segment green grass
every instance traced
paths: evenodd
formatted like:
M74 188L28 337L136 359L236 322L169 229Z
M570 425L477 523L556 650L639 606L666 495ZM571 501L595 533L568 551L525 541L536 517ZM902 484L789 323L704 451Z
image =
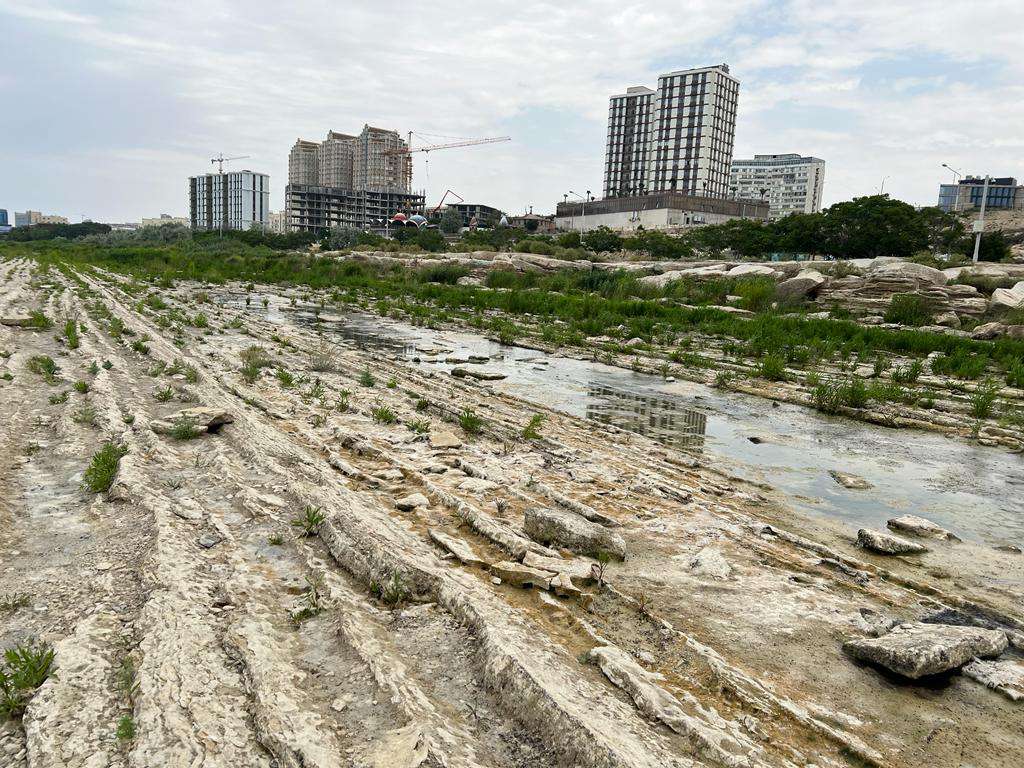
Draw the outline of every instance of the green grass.
M885 322L911 326L920 326L932 324L934 313L933 303L925 297L915 294L895 294L891 300L889 306L884 315Z
M115 734L117 739L122 743L131 741L135 738L136 732L136 725L132 716L126 714L119 719Z
M164 388L156 390L153 396L159 402L166 403L173 399L175 392L173 388L169 386L164 387Z
M80 345L78 322L76 318L68 318L65 322L64 329L64 333L67 344L70 349L78 349Z
M28 323L27 327L43 330L47 330L53 326L53 321L48 318L42 310L32 310L29 314Z
M770 381L785 381L788 377L786 370L786 361L782 355L773 353L762 357L758 370L758 375Z
M546 418L544 414L539 413L535 413L524 428L521 435L526 439L533 440L537 440L541 438L540 429Z
M916 383L923 372L923 363L919 360L915 360L908 365L893 369L891 377L894 382L911 384Z
M94 360L90 365L88 369L89 375L95 376L99 374L100 368L99 364Z
M325 521L325 516L321 509L308 504L304 509L301 516L290 521L291 525L300 529L300 534L305 537L309 537L314 535L318 532L320 525Z
M406 423L406 426L413 432L417 434L425 434L429 432L431 424L429 420L425 419L412 419Z
M147 345L143 339L138 339L133 341L130 348L141 355L148 355L150 351L150 347Z
M466 408L459 415L458 420L461 427L467 434L473 435L477 435L482 432L484 425L484 420L480 417L470 408Z
M170 436L177 440L185 441L197 438L202 434L201 430L197 428L193 421L185 416L180 416L173 424L170 432Z
M58 394L50 395L49 400L50 405L57 405L66 403L70 394L66 391L65 391Z
M252 345L240 353L240 358L242 362L241 372L244 379L248 384L253 384L259 376L262 369L265 368L274 367L274 363L269 354L264 348L258 345Z
M73 385L73 389L80 394L84 394L90 392L90 387L89 383L83 380L77 380Z
M358 378L358 382L362 387L371 388L375 386L376 380L370 372L368 368L365 368L360 374Z
M1001 386L996 380L988 380L978 385L977 389L970 397L971 412L974 417L978 419L984 419L988 418L992 415L996 399L1001 391Z
M52 670L54 658L54 650L49 645L32 640L10 647L4 651L3 662L0 666L0 717L7 719L14 719L21 716L35 691L46 681Z
M428 409L430 404L428 400L424 398L418 398L415 405L415 410L418 412L424 412Z
M371 409L371 417L375 422L383 424L394 424L397 420L397 415L395 411L386 405L381 404Z
M84 473L82 483L84 488L94 493L100 493L108 491L111 486L116 475L120 459L127 454L127 448L113 442L107 442L94 454L90 464Z
M282 388L290 388L294 386L295 380L294 376L290 372L283 368L276 368L275 375L279 382Z
M72 415L72 420L77 423L89 426L97 426L97 422L98 414L95 408L90 403L86 402L81 404Z
M40 375L48 384L52 384L56 383L56 378L60 370L53 358L45 355L38 355L30 358L27 362L27 366L30 372Z

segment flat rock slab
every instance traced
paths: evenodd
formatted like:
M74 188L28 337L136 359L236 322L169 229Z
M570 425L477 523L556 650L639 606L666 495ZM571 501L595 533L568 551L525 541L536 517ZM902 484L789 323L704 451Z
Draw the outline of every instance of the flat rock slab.
M497 483L486 479L474 477L470 477L460 482L457 489L471 493L481 493L493 490L499 487Z
M624 560L626 556L626 545L622 537L599 524L592 522L573 512L550 509L530 509L525 513L524 530L529 537L542 544L562 546L572 551L597 557L602 551L617 559Z
M451 376L461 378L471 378L484 381L499 380L507 378L506 374L493 371L470 369L456 367L451 370Z
M858 532L858 543L867 549L884 554L902 554L927 552L928 548L922 545L888 533L861 528Z
M184 409L163 419L150 421L151 430L159 434L170 434L177 425L183 422L189 424L198 432L216 433L222 426L233 422L233 416L224 410L200 406Z
M504 561L490 565L490 569L492 573L503 581L517 586L526 587L534 586L545 590L550 589L551 581L555 574L551 572L538 569L513 561Z
M832 470L828 473L837 483L845 488L852 489L868 489L873 487L872 484L862 477L836 470Z
M849 640L843 646L843 650L855 658L877 664L910 679L915 679L959 668L975 657L994 657L1003 652L1008 644L1006 634L1000 630L915 622L899 625L883 637Z
M963 667L962 671L964 675L988 687L1001 693L1014 702L1024 702L1024 665L1012 660L1005 660L987 661L979 659L975 659Z
M429 534L433 541L456 557L461 563L472 566L485 566L488 564L476 555L469 543L462 539L457 537L451 536L437 529L430 529Z
M444 431L437 432L431 432L429 436L429 444L431 448L438 449L449 449L462 447L463 441L456 435L450 432Z
M886 525L892 529L904 533L922 537L927 537L951 540L960 540L957 536L933 522L915 515L905 515L888 520Z
M567 578L578 587L587 586L595 581L593 568L596 562L588 558L578 557L564 559L544 556L533 552L526 552L522 560L523 564L540 570L551 571Z
M424 494L416 492L395 501L395 507L401 511L411 511L421 507L428 507L430 503L428 498Z

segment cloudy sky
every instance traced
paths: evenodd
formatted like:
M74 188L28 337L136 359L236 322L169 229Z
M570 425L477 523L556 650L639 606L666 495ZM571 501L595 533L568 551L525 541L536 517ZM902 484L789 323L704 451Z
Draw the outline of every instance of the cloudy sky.
M151 2L139 0L77 2L0 0L0 208L41 211L113 222L165 213L187 213L186 177L208 171L214 154L251 155L235 165L271 174L273 210L282 207L288 150L297 137L319 139L330 129L357 133L365 122L406 132L458 137L513 136L510 143L438 152L417 156L414 182L433 202L449 187L465 198L513 210L550 211L566 190L600 190L607 98L631 85L653 85L662 71L726 62L741 84L735 156L794 151L826 159L825 204L883 189L915 204L934 204L944 161L966 172L1024 176L1024 1L990 0L950 3L933 0L704 0L548 2L493 0L478 2L380 3L360 0Z

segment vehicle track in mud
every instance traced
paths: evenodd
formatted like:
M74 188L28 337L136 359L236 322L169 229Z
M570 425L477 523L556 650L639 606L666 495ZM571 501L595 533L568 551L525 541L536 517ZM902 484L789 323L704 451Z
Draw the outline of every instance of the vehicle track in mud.
M142 290L112 275L51 273L31 285L30 264L7 264L0 315L39 305L53 318L74 314L88 326L78 350L64 348L50 332L4 329L0 348L13 348L3 406L6 423L32 427L4 433L4 459L27 458L5 475L6 550L33 553L5 567L6 593L24 573L50 568L32 603L5 617L5 644L32 633L57 643L58 674L45 684L5 746L28 736L23 765L87 765L89 755L104 754L108 765L348 765L555 766L936 764L1012 765L1024 748L1014 705L970 680L954 678L939 692L898 685L840 654L841 640L862 634L853 621L862 607L909 619L946 605L989 613L1017 632L1021 616L1011 598L1022 567L1006 556L1006 595L984 590L969 579L939 579L913 561L872 559L836 537L807 541L786 534L785 510L765 493L645 439L595 425L350 346L295 322L272 323L254 313L198 302L200 286ZM526 511L548 508L606 523L627 544L628 558L607 566L607 588L593 583L591 558L533 542L523 529ZM495 582L487 568L463 564L435 542L438 533L464 541L484 563L522 560L567 573L569 598ZM77 477L103 435L128 446L109 500L80 491ZM228 412L234 421L216 433L181 441L153 432L150 424L194 404ZM53 406L46 397L58 389L32 377L24 363L31 354L52 354L68 380L89 379L90 391ZM273 362L250 382L241 374L239 354L258 343ZM293 522L309 506L326 515L313 537L298 536ZM480 436L463 435L457 417L468 407L485 419ZM535 411L546 416L539 440L523 440L521 430ZM71 417L84 400L94 405L98 426L81 425ZM50 534L68 538L63 559L39 547ZM148 375L178 358L198 374ZM126 696L116 682L127 658L136 684ZM287 389L272 375L277 366L305 379ZM429 503L402 512L395 503L418 491ZM116 739L118 719L133 717L135 738ZM111 337L107 314L120 319L134 336ZM293 615L313 598L320 609L299 621ZM430 436L408 429L418 419L430 419ZM383 406L397 417L393 425L373 419ZM140 302L146 294L159 295L164 311ZM92 360L113 364L93 375L84 371ZM172 401L160 403L153 393L170 386ZM64 511L58 515L38 499L43 493ZM31 440L44 440L43 449L24 456ZM341 391L349 391L347 410L335 407ZM376 379L375 387L360 386L364 370ZM147 336L145 355L129 345ZM451 447L431 447L448 432Z

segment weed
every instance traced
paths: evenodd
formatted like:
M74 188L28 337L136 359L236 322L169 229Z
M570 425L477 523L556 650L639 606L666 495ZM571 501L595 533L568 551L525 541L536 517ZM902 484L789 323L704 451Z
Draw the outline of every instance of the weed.
M933 360L931 366L932 372L937 375L948 375L956 378L973 380L981 377L987 366L987 359L983 355L970 353L962 348L958 348L952 354L944 353Z
M394 377L390 377L386 384L387 388L392 389L397 388L397 381Z
M53 326L53 321L48 318L41 310L30 310L27 327L43 330L47 330Z
M126 742L131 741L135 738L136 732L136 727L135 722L132 716L125 714L119 719L116 731L116 737L121 742Z
M28 593L16 592L10 595L0 597L0 614L12 613L16 611L20 608L28 606L31 601L31 597Z
M257 345L253 345L240 352L240 358L242 362L241 372L243 377L247 383L253 384L259 376L261 369L273 366L273 363L265 349Z
M76 318L69 318L65 321L64 328L64 333L69 349L76 349L80 347L80 342L78 332L78 323Z
M99 364L94 360L90 365L88 369L89 374L94 376L98 375L100 369Z
M81 405L72 415L72 420L77 423L89 426L97 426L97 411L91 404L86 402Z
M340 412L344 412L348 410L350 406L349 400L351 393L348 389L343 389L338 393L338 397L335 405L335 409Z
M996 380L987 380L978 386L977 390L970 396L971 410L972 415L977 419L984 419L989 418L992 414L995 401L1001 390L1001 386Z
M192 322L193 326L197 328L203 328L201 329L209 328L209 321L207 315L201 312L196 314Z
M393 409L383 404L379 404L371 410L371 416L375 422L383 424L394 424L397 420L397 415Z
M111 486L117 471L120 459L127 454L127 448L114 442L107 442L93 455L90 465L84 472L82 483L84 488L94 493L106 492Z
M325 521L325 516L320 507L315 507L311 505L306 505L303 511L303 515L290 521L292 526L296 527L301 529L301 535L307 537L315 535L318 531L320 525Z
M310 353L309 358L309 369L316 372L333 372L337 370L337 366L336 357L334 351L330 346L323 344L316 350Z
M125 424L131 426L134 422L135 418L134 414L127 413L122 414L122 419Z
M275 371L275 375L279 382L282 388L291 388L294 384L295 378L290 372L283 368L279 368Z
M539 430L546 418L544 414L539 413L535 413L530 419L528 423L523 429L522 436L526 439L533 440L537 440L541 438Z
M873 365L873 378L880 378L884 372L890 367L890 360L884 355L880 354L875 357Z
M175 392L173 388L169 386L155 391L154 396L155 399L160 402L168 402L173 399Z
M164 374L169 369L165 361L158 361L151 366L147 373L151 377L155 378Z
M358 379L359 384L364 387L370 388L374 387L376 382L375 379L367 367L360 374Z
M409 590L404 581L400 573L396 571L392 574L391 578L385 581L379 588L379 595L381 600L387 605L394 607L398 606L409 597Z
M56 377L60 370L56 363L51 357L43 355L38 355L30 358L27 362L27 366L30 371L39 375L49 384L53 385L56 381Z
M847 406L854 408L862 408L867 405L869 398L868 392L863 380L857 377L852 377L843 388L842 395Z
M932 302L925 297L915 294L895 294L884 316L885 322L911 326L921 326L930 324L933 318L934 310Z
M418 398L414 408L418 412L424 412L428 409L430 404L428 400L424 398Z
M467 407L462 412L458 417L459 423L462 428L467 434L476 435L482 431L484 423L483 419L477 415L473 410Z
M322 578L318 575L306 576L307 588L300 597L297 605L293 610L291 614L292 621L297 625L304 620L318 615L324 609L324 586Z
M716 374L713 385L718 388L723 388L727 387L734 377L732 373L724 370L720 370Z
M1006 373L1006 385L1020 389L1024 389L1024 362L1018 361L1010 366Z
M199 437L203 432L196 427L193 421L186 416L182 415L174 422L170 431L170 436L177 440L190 440Z
M34 693L50 675L54 659L54 651L49 645L31 640L5 650L0 668L0 715L8 719L13 719L22 715L29 701Z
M145 356L149 354L150 349L143 339L136 339L131 345L131 349L140 354Z
M907 383L911 384L916 383L923 372L923 363L919 360L915 360L907 366L894 368L891 375L893 381L899 383Z
M268 544L274 546L281 546L284 542L284 537L280 534L275 533L269 536L267 540Z
M776 354L769 354L762 357L759 367L759 375L764 378L770 381L785 381L787 377L785 366L785 360L782 355Z
M57 405L66 403L68 399L69 394L66 390L60 393L49 396L49 403L53 405Z
M326 391L323 382L319 379L315 379L311 385L306 397L308 399L322 399L325 395Z
M73 385L73 389L77 392L81 394L87 394L90 390L90 386L87 381L81 380L77 380Z
M406 425L412 431L417 434L427 434L430 430L430 421L426 419L413 419L408 421Z
M592 565L592 576L601 588L606 584L605 575L607 567L613 558L610 553L606 551L599 551L596 558L597 562Z
M324 426L327 422L327 418L326 414L318 413L313 415L311 420L312 426L316 428L320 428Z

